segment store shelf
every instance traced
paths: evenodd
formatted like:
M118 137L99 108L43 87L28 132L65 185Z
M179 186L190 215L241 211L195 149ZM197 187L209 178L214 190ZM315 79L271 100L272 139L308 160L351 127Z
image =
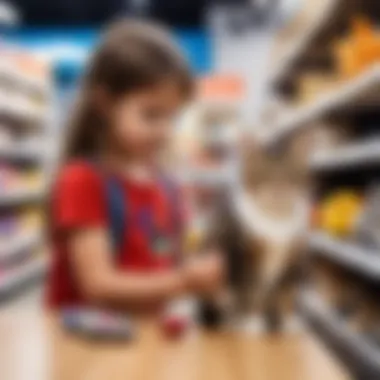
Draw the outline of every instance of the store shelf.
M380 77L380 65L377 64L349 82L342 85L338 88L323 95L312 103L286 112L284 116L279 118L279 122L266 129L272 131L263 138L265 144L269 145L275 143L290 134L303 127L307 127L310 123L323 117L332 112L344 111L350 108L359 106L364 101L371 99L372 103L374 94L379 101Z
M2 141L0 145L0 158L5 164L7 173L19 177L13 186L1 187L0 192L0 214L7 218L21 222L28 214L27 210L19 206L32 205L40 210L43 201L47 194L47 179L51 177L53 162L50 156L53 148L49 142L52 137L48 130L48 120L54 122L55 116L54 109L53 84L51 76L50 64L40 61L32 54L5 43L3 55L4 59L0 61L0 116L3 132ZM36 226L36 230L16 232L3 239L0 245L0 301L2 305L41 280L48 266L47 255L39 252L44 250L42 226Z
M12 99L13 98L7 98L6 95L0 95L0 114L5 116L9 118L23 121L30 122L34 124L39 123L43 124L46 117L46 110L33 106L30 102Z
M350 330L343 321L342 321L329 309L315 292L311 291L305 291L299 299L299 303L302 314L316 333L328 346L335 354L350 370L355 379L375 380L380 378L380 352L378 348L365 340L359 335Z
M302 67L310 68L310 63L316 67L320 61L322 68L326 60L331 59L331 53L332 43L347 33L347 27L352 25L352 21L359 15L366 17L376 19L380 12L380 8L378 2L371 0L329 0L311 1L305 1L301 7L302 9L298 18L294 22L290 32L281 33L275 46L280 50L286 50L280 55L275 57L277 64L271 72L270 79L270 83L275 89L279 85L287 83L289 84L294 83L302 71Z
M14 291L18 290L18 289L31 281L37 280L38 278L43 277L47 270L48 266L48 260L46 256L40 256L35 258L29 263L25 264L18 268L13 270L6 274L0 274L0 299L6 298Z
M32 76L22 72L17 68L13 67L9 62L5 61L0 65L0 76L7 78L11 82L13 82L16 86L20 88L24 88L26 91L37 92L44 95L50 96L51 88L48 82L44 80L36 78Z
M14 237L9 239L6 243L0 244L0 262L5 261L14 257L20 253L24 252L28 250L32 251L33 249L38 247L38 246L42 241L42 236L40 232L30 232L26 233L18 234Z
M35 202L43 199L45 193L41 190L37 190L31 191L24 190L22 191L17 191L9 192L8 194L0 193L0 207L10 207L16 205L23 204L21 203Z
M340 241L323 233L313 233L309 238L309 246L314 254L328 259L344 267L369 279L376 281L380 281L380 251L371 250L349 242Z
M302 32L297 34L288 45L288 47L271 74L270 79L270 84L273 86L282 81L289 75L297 59L305 53L308 47L319 33L329 22L336 14L340 0L330 0L324 1L323 5L318 8L313 7L313 19L306 24L306 28Z
M34 147L18 145L13 145L9 146L0 146L0 159L7 159L15 161L21 160L22 161L38 161L44 159L45 154L45 149L40 147ZM41 140L41 144L43 143Z
M361 143L353 144L346 147L336 149L330 152L316 154L311 160L311 168L315 170L341 170L356 167L359 169L365 166L372 166L378 164L380 165L380 141L373 140Z

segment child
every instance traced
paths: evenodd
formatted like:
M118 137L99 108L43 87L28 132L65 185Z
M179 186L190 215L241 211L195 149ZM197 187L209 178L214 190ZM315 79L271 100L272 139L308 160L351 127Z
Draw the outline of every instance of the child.
M180 202L176 201L178 193L159 168L159 162L171 137L171 124L181 107L192 96L193 82L186 64L166 33L158 27L137 22L120 22L110 29L90 61L83 83L83 93L72 128L64 163L53 190L51 209L54 258L48 288L48 303L55 308L82 305L104 305L114 308L147 310L189 292L210 292L220 283L221 263L212 255L178 266L173 265L178 257L181 231ZM119 219L119 231L115 231L113 211Z

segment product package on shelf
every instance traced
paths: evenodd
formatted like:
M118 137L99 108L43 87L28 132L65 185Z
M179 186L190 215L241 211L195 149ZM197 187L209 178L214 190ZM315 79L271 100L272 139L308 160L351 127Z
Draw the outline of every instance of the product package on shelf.
M339 40L335 45L334 49L337 65L340 75L345 78L350 78L357 75L370 66L380 61L380 34L377 29L375 24L372 24L370 20L362 16L356 15L351 22L351 28L347 36Z

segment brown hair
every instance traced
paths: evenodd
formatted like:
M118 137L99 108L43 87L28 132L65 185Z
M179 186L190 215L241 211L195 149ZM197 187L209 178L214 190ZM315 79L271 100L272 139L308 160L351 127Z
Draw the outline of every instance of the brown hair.
M162 27L149 23L123 20L116 23L110 27L93 55L83 79L82 92L73 117L70 124L70 129L64 153L64 159L80 156L86 156L96 154L101 136L107 125L107 118L98 103L97 93L100 89L113 98L117 97L156 85L168 79L174 80L185 99L191 95L193 88L193 82L191 74L186 62L175 45L169 33Z

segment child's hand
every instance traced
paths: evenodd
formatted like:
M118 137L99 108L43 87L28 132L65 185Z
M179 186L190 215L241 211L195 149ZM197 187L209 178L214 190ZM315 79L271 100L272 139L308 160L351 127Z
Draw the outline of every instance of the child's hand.
M220 256L216 254L207 254L209 255L192 258L187 264L185 268L185 274L187 282L191 290L195 292L204 294L207 293L212 293L216 291L221 287L224 275L224 264Z

